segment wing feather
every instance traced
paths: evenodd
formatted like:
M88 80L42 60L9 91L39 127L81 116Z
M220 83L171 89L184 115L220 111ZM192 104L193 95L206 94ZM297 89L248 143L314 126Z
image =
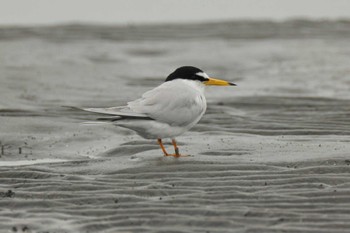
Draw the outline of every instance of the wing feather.
M108 115L122 116L126 117L130 116L131 117L148 117L148 116L142 113L138 113L131 110L126 106L122 106L120 107L101 108L82 108L82 110L86 111L91 112Z
M150 118L145 114L139 113L132 111L129 107L125 106L116 107L104 108L81 108L77 107L65 106L67 107L74 110L83 111L100 114L104 115L108 115L108 117L100 118L98 119L105 119L103 120L109 119L113 119L132 118L143 118L141 119Z
M143 94L141 98L130 102L125 106L105 108L82 108L72 107L76 109L89 112L108 115L108 117L99 118L102 120L107 120L112 121L122 119L140 119L155 120L162 123L165 123L171 126L190 127L197 123L204 113L206 109L206 101L202 90L196 89L193 83L186 83L186 80L174 80L170 82L166 82L155 88Z
M190 86L180 82L173 81L171 82L166 82L152 90L147 92L139 99L128 103L128 107L135 112L144 114L158 121L170 124L170 125L183 126L191 124L198 121L205 111L206 109L206 102L203 94Z

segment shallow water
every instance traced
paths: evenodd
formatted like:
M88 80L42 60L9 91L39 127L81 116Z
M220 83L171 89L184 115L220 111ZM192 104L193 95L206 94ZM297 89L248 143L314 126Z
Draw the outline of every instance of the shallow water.
M64 232L272 232L348 232L350 216L349 181L350 137L350 23L346 21L323 22L289 21L281 23L261 22L232 22L203 25L189 25L112 27L75 25L35 28L0 28L0 140L1 144L0 179L0 226L3 231ZM193 130L178 138L181 151L192 156L179 159L163 158L156 142L142 139L130 131L109 126L88 126L81 124L87 117L63 106L117 106L135 98L163 81L168 73L182 65L192 65L200 67L210 75L236 82L238 87L212 87L207 90L208 109L206 115Z

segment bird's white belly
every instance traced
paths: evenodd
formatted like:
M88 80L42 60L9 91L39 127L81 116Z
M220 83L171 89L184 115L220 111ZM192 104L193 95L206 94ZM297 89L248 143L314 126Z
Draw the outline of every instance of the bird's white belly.
M178 136L184 133L190 129L197 124L202 117L206 110L206 101L204 95L200 95L196 98L195 98L191 108L189 108L186 112L168 113L171 114L178 114L178 121L164 122L157 120L133 120L135 119L116 121L115 123L116 125L133 130L141 136L148 139L167 138L173 138ZM179 120L183 117L183 121Z
M116 125L122 127L130 129L134 131L142 137L149 139L166 138L173 138L182 134L188 130L190 128L186 127L172 126L168 124L155 121L147 120L141 120L135 121L123 120L125 121L116 122Z

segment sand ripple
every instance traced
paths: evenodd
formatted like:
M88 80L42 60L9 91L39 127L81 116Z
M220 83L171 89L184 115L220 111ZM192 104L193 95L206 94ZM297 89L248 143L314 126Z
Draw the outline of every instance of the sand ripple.
M97 231L114 232L206 232L240 232L345 232L349 229L350 203L349 196L350 192L349 163L341 160L326 160L307 164L263 164L259 163L231 164L180 161L169 163L159 160L157 165L151 165L117 171L107 171L97 175L89 175L69 173L61 174L53 167L21 167L10 171L2 168L0 179L3 191L10 187L14 195L9 197L3 194L0 203L2 211L1 220L3 229L10 229L14 226L19 228L25 226L34 231L45 232L93 232ZM61 224L67 227L65 231Z

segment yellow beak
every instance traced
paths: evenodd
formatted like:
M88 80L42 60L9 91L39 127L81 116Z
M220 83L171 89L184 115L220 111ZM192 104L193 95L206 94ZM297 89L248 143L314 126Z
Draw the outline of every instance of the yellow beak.
M206 85L210 85L225 86L236 86L236 84L223 80L213 78L209 78L209 80L207 81L202 82Z

